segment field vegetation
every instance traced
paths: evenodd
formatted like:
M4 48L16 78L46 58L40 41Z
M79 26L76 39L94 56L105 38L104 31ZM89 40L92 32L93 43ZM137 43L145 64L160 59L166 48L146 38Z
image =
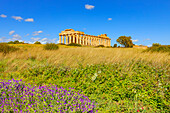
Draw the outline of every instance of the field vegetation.
M121 112L137 112L146 113L150 112L165 113L170 111L169 93L170 69L170 55L166 52L143 52L143 49L127 48L102 48L82 47L78 47L62 45L58 45L59 49L55 50L45 50L43 44L13 44L14 47L21 48L17 51L8 53L4 56L2 52L0 52L0 78L2 82L0 84L1 89L0 92L6 92L0 95L2 98L0 101L5 106L6 102L4 101L9 101L14 104L11 104L6 105L7 107L1 107L0 111L13 111L17 109L19 111L24 110L29 111L42 110L46 111L47 110L51 111L56 110L60 112L68 111L70 112L74 111L81 112ZM15 92L23 94L25 90L32 94L35 93L31 98L28 94L25 94L26 103L22 105L21 99L22 95L16 98ZM47 90L46 97L42 97L40 88L48 86L49 87L41 91ZM76 99L72 96L67 95L72 91L74 92ZM59 89L57 94L53 88ZM9 86L13 92L10 95ZM31 103L33 100L37 100L36 103ZM61 100L60 93L64 96ZM13 97L13 103L9 100ZM68 104L75 104L75 106L71 106ZM64 89L66 94L62 94ZM15 105L10 109L9 109L11 105ZM23 81L14 81L21 79ZM36 90L30 89L35 87ZM47 98L51 98L50 102ZM57 100L59 104L55 103ZM59 98L54 98L56 96ZM21 107L17 106L21 105Z

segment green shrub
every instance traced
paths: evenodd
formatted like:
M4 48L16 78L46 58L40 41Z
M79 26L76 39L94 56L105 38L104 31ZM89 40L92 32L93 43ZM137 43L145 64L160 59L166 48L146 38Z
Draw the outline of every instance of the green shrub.
M41 42L37 41L33 44L41 44Z
M170 45L154 45L154 46L147 48L149 49L144 50L144 52L169 52L170 54Z
M94 46L97 48L98 47L106 47L103 45Z
M45 50L55 50L59 49L58 45L54 43L47 43L44 47Z
M8 54L9 52L13 52L18 50L20 49L12 46L7 45L9 44L4 43L0 43L0 52L3 52L4 55Z
M117 45L118 44L114 44L113 48L114 46L116 49Z
M154 43L153 42L152 47L157 47L162 45L158 43Z
M82 45L81 44L71 43L66 45L69 46L77 46L81 47Z
M9 41L8 44L14 44L14 42L13 41Z
M24 44L24 42L20 42L17 40L13 41L9 41L8 44Z

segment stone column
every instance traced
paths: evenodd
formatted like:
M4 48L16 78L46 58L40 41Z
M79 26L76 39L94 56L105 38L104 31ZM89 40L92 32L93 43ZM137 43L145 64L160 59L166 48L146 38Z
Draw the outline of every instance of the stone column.
M111 40L109 38L109 46L111 46Z
M68 35L66 35L66 44L68 44Z
M91 47L93 44L93 36L91 36Z
M63 38L62 42L64 45L64 36L65 38L64 34L63 37L61 38Z
M84 44L84 40L85 42L84 38L84 34L83 37L83 46Z
M69 36L69 45L71 42L71 33Z
M87 40L87 35L85 35L86 41L85 43L87 46L88 42L87 44L88 38Z
M61 43L61 35L59 35L59 43Z
M102 45L104 45L104 39L102 37Z
M73 43L75 43L75 35L73 33Z
M106 44L105 44L107 47L107 38L106 40Z
M78 45L78 40L79 36L77 33L76 42Z
M80 34L80 45L82 41L82 36Z

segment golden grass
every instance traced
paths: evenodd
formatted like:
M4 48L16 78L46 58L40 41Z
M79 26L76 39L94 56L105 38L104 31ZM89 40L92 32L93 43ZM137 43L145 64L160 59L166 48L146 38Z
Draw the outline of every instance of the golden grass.
M0 60L7 60L8 68L8 73L9 71L18 70L22 70L29 67L29 64L33 64L34 63L36 65L41 63L44 61L49 64L56 65L64 64L66 66L75 67L79 65L77 64L82 64L83 66L95 64L106 63L117 63L122 62L126 65L128 66L128 62L129 64L133 59L134 61L141 60L152 63L155 66L161 66L165 68L167 68L168 64L170 64L170 55L167 53L142 53L143 49L127 48L104 48L76 47L78 48L73 47L65 48L67 46L59 46L61 47L57 50L49 51L43 49L43 45L36 45L32 44L28 45L24 44L22 45L18 44L14 45L21 48L21 50L6 55L5 58L0 52ZM35 59L35 61L32 61L28 59ZM18 67L18 69L14 68Z

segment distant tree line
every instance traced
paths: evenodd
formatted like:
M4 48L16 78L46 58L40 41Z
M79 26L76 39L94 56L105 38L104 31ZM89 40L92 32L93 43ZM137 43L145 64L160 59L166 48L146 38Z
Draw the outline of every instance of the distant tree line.
M15 41L9 41L8 44L24 44L24 42L20 42L17 40Z

